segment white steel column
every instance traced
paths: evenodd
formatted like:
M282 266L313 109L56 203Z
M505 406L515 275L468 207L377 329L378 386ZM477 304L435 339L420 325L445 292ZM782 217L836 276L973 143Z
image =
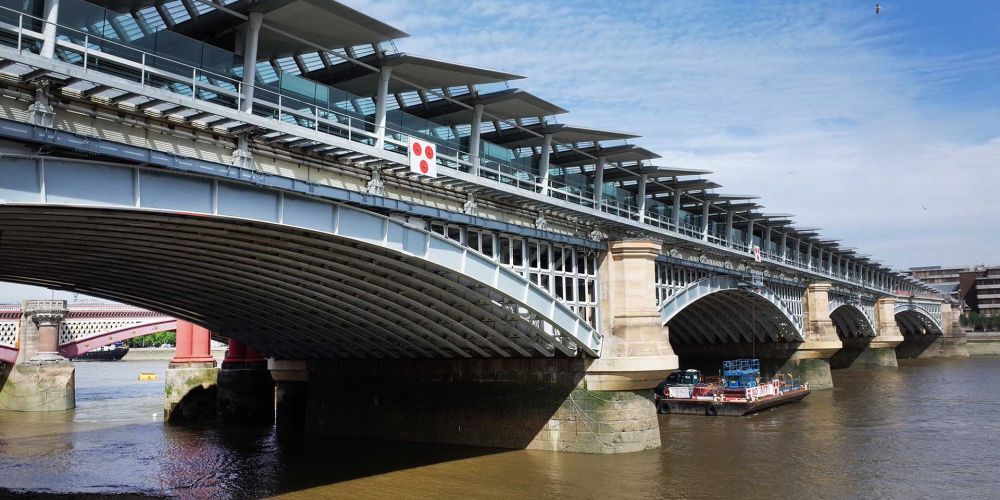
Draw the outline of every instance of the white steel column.
M252 113L258 46L260 29L263 19L263 13L257 12L249 12L243 48L243 56L244 60L243 67L242 98L240 110L248 113Z
M725 232L726 246L732 246L733 226L733 220L734 214L732 210L727 208L726 215L726 227Z
M702 239L707 241L708 237L709 220L710 210L710 202L707 198L703 203L702 210L702 218L701 223Z
M754 246L753 234L754 226L754 222L752 218L752 214L748 212L748 218L746 232L746 244L748 248L748 251L752 251L752 247Z
M646 216L647 197L646 196L648 178L646 174L640 175L638 186L637 202L639 215L639 222L645 222Z
M542 186L541 194L547 195L549 190L549 167L551 151L551 146L553 137L552 134L544 134L543 139L543 143L541 151L541 155L539 161L539 182Z
M475 104L473 108L473 117L471 127L469 145L469 152L472 169L471 174L478 176L480 163L480 131L484 108L484 104ZM381 92L381 84L380 89Z
M763 242L763 247L765 252L769 254L769 255L773 253L771 249L773 245L771 240L772 236L772 225L767 225L765 233L765 242Z
M599 210L603 197L603 188L604 170L606 162L606 156L598 156L597 163L595 168L594 183L593 190L594 188L594 200Z
M787 244L788 234L787 236L787 230L784 232L782 232L781 247L781 257L783 261L787 258L788 249Z
M375 125L376 133L376 147L379 151L384 148L384 141L386 133L386 110L388 95L388 89L392 68L387 66L382 66L379 71L378 86L377 90L376 103Z
M812 254L813 244L810 242L807 246L807 268L811 270L813 267L813 263Z
M40 53L41 57L53 58L56 45L57 24L59 12L59 0L46 0L43 9L43 16L45 23L42 30L43 36L43 44Z
M683 195L681 190L675 190L673 194L672 207L671 219L674 225L679 228L680 218L681 203L681 199Z

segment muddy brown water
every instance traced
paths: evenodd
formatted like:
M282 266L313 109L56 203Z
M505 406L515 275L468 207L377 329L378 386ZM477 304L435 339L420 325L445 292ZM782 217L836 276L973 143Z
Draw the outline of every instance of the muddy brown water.
M615 457L405 443L371 442L314 438L267 429L176 428L161 424L164 361L77 363L77 410L45 414L0 412L0 498L14 493L111 493L204 498L253 498L282 495L292 498L821 498L995 498L1000 496L1000 357L906 362L898 369L863 369L834 371L836 390L815 392L803 402L743 418L660 415L663 448ZM135 379L141 371L161 372L160 382L140 382Z

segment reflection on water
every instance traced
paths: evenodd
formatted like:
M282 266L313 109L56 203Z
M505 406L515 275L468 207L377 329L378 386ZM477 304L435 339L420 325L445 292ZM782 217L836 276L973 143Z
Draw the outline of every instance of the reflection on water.
M129 492L170 496L251 498L283 494L290 498L382 496L454 498L571 497L597 498L748 497L993 497L1000 488L995 471L1000 458L1000 357L907 362L899 369L835 371L836 390L816 392L803 402L747 418L712 418L678 415L660 416L663 449L617 456L599 456L432 445L307 438L266 429L176 428L162 425L163 382L137 382L139 371L164 371L166 362L77 363L77 410L63 413L0 413L0 487L36 491L67 492Z

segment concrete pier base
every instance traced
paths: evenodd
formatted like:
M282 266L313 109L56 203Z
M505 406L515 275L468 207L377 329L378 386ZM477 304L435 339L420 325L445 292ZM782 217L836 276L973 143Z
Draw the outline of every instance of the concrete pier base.
M306 428L307 406L309 388L307 382L276 381L275 386L275 423L278 428L289 430L301 430Z
M816 357L812 357L808 356L793 356L779 365L775 365L774 373L790 374L796 381L807 382L812 390L832 389L833 385L830 362L829 358Z
M953 357L966 357L970 355L966 336L956 337L928 334L916 336L904 336L904 340L896 348L896 354L899 359L907 359Z
M590 391L586 383L586 361L577 359L515 360L329 361L310 365L307 410L307 431L369 438L510 448L592 453L623 453L660 447L658 423L651 390Z
M63 411L75 408L75 367L68 359L42 362L29 362L6 367L6 381L0 380L0 409L19 411Z
M250 425L265 425L273 422L275 414L275 387L270 374L265 365L246 368L229 368L224 365L222 369L218 371L217 394L217 410L219 422L223 424Z
M853 368L865 368L898 367L895 347L895 342L888 343L879 341L874 341L869 338L853 338L844 340L844 347L830 359L831 368L836 369Z
M166 396L164 410L164 421L171 424L178 424L208 422L215 421L217 417L217 385L219 370L213 363L171 363L168 367L165 378L165 390Z

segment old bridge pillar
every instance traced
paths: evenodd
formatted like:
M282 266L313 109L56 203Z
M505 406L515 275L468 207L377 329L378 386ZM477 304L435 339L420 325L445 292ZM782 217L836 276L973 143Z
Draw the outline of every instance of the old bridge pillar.
M267 360L252 348L230 338L226 356L218 373L218 389L217 410L220 423L229 424L268 424L273 422L275 409L274 384L267 366Z
M804 342L799 343L779 371L785 373L790 373L797 378L808 382L813 389L825 389L834 387L830 370L830 358L843 347L834 324L830 317L829 298L830 283L812 283L807 287L803 303Z
M216 417L217 384L219 371L210 350L211 336L209 330L186 321L178 320L176 331L176 356L171 359L166 372L165 385L166 398L164 409L164 421L170 423L186 423L214 421Z
M895 320L895 297L882 297L877 300L875 308L876 337L870 341L865 351L854 362L863 366L898 366L895 348L903 341L903 337Z
M64 300L30 300L23 303L19 342L20 348L16 363L0 376L0 409L23 411L60 411L75 408L75 370L73 364L58 353L58 336L62 321L68 311Z

